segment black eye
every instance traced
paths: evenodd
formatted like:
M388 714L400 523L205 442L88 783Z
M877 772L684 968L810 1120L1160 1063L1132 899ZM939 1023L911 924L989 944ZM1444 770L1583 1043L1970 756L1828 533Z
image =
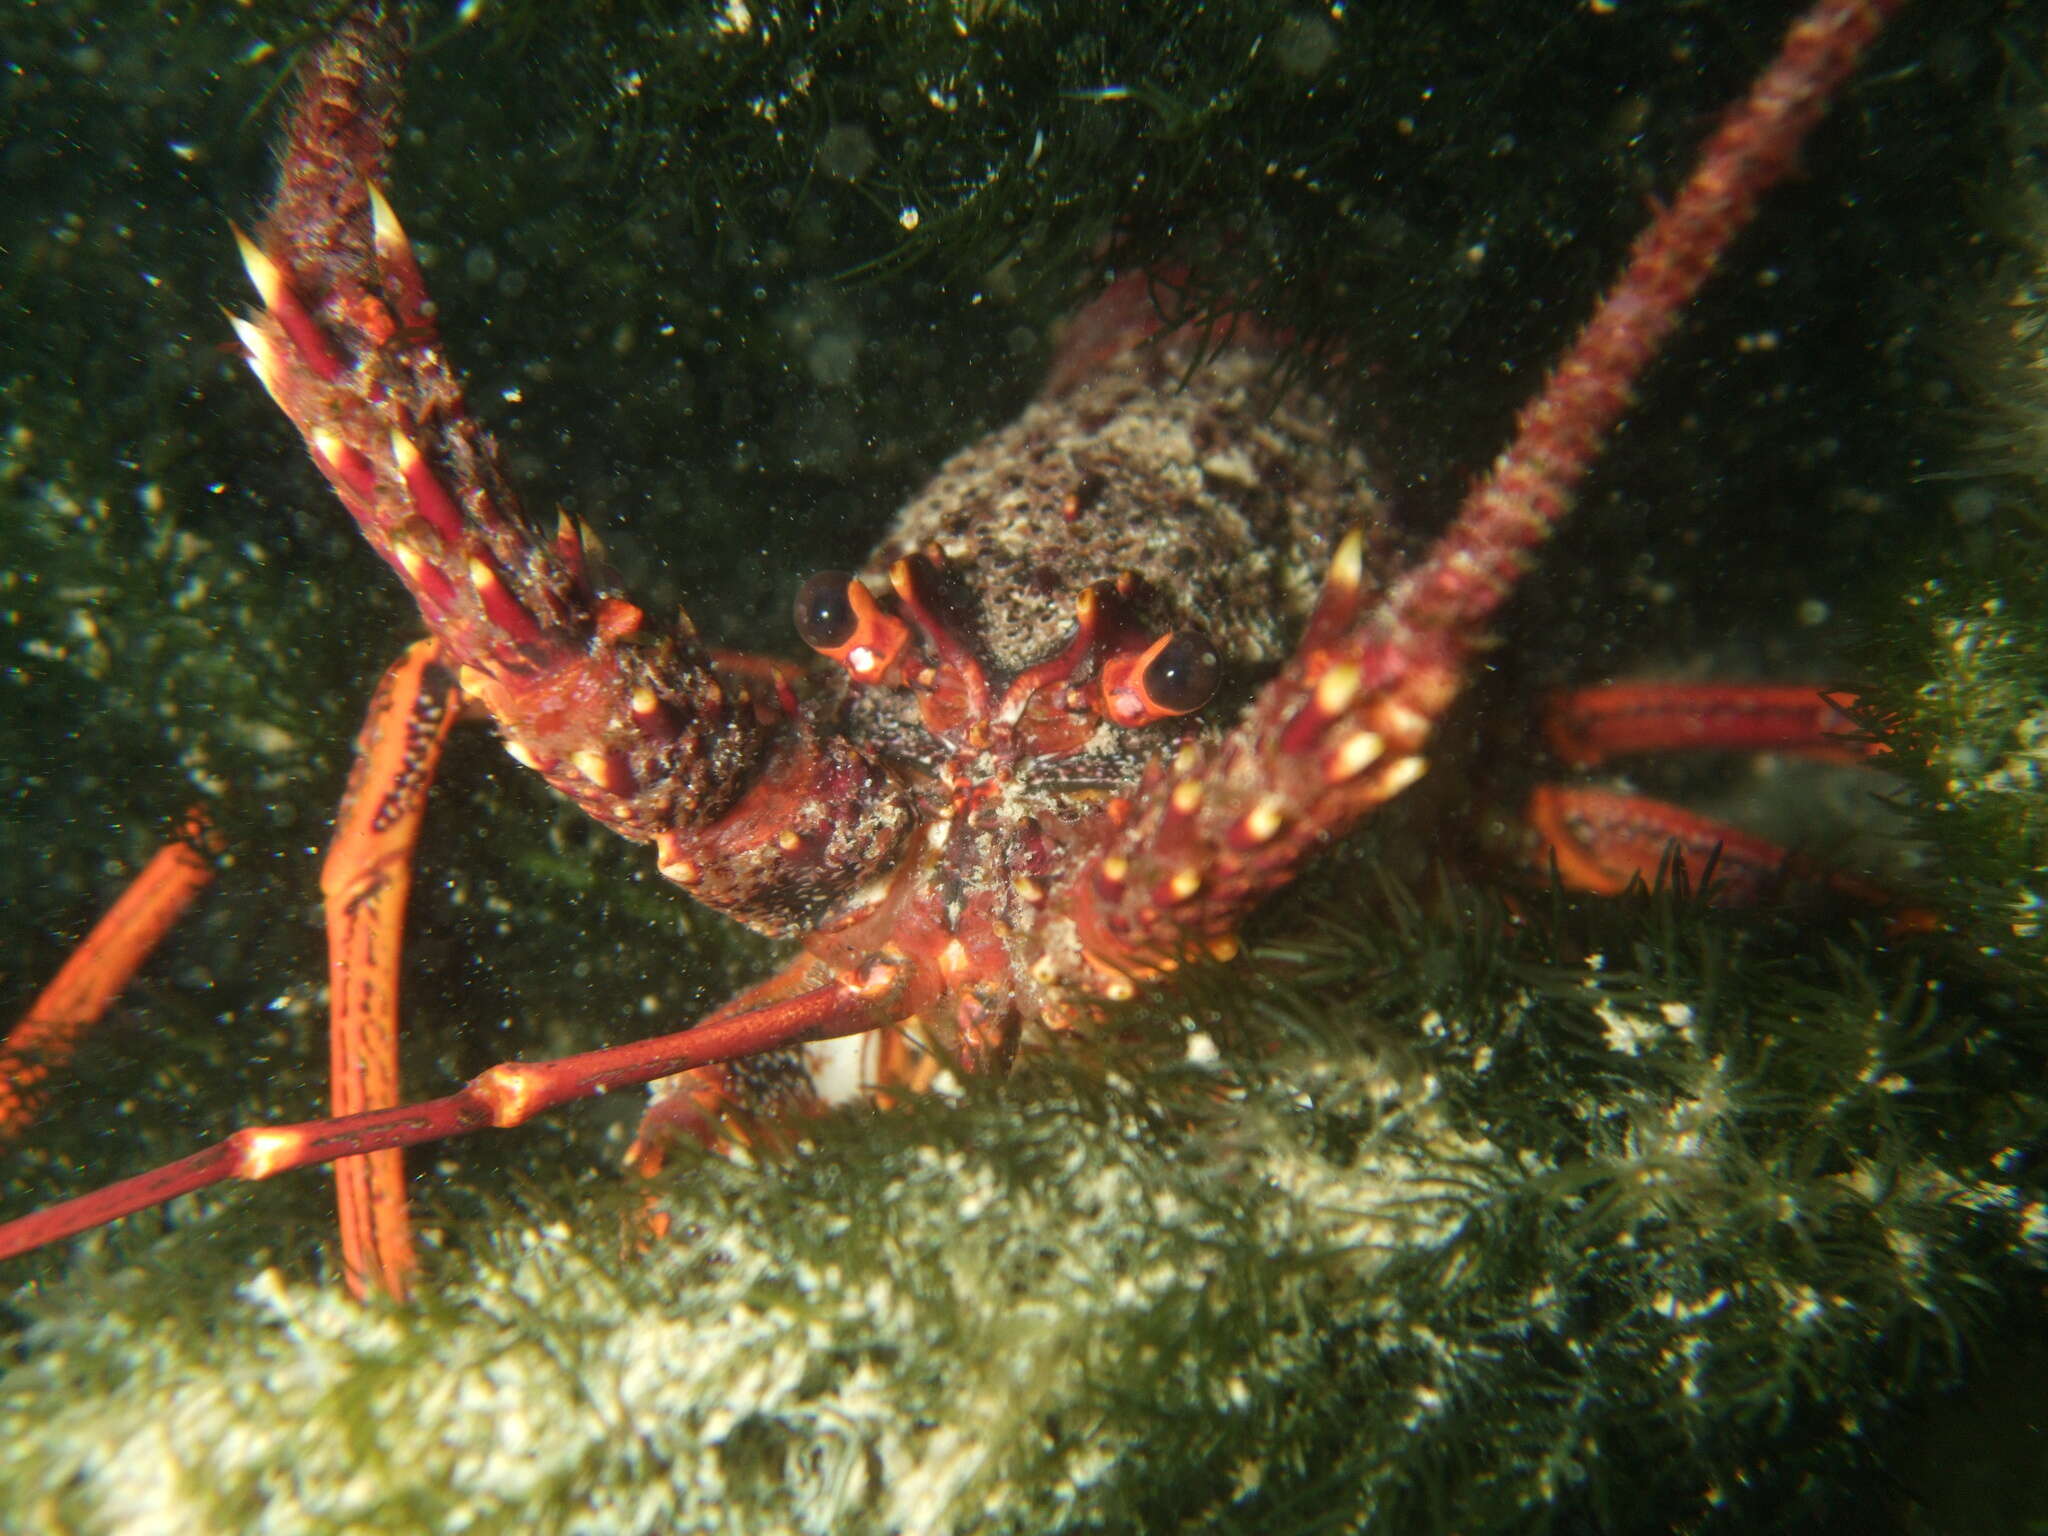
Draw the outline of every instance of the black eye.
M794 623L800 637L813 649L824 651L845 645L855 635L859 620L849 595L849 587L854 578L844 571L824 571L810 577L799 590L794 603Z
M1145 668L1139 683L1148 704L1166 714L1181 715L1200 709L1214 694L1220 678L1220 660L1207 638L1198 632L1176 630Z

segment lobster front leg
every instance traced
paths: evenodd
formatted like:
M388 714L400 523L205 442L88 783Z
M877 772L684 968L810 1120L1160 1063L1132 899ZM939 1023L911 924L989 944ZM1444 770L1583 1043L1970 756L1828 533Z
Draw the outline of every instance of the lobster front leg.
M182 1160L0 1224L0 1261L225 1181L262 1179L292 1169L520 1125L557 1105L788 1047L872 1030L908 1016L921 989L914 962L880 958L855 973L827 975L803 991L757 1006L744 996L684 1031L548 1061L505 1063L487 1070L453 1094L420 1103L291 1125L246 1128ZM809 977L816 964L807 956L796 963Z
M411 647L382 677L357 740L355 761L321 874L328 952L332 1105L336 1117L393 1107L400 1102L398 1051L400 957L413 865L427 796L461 697L432 640ZM408 1217L402 1152L389 1148L336 1164L336 1191L345 1282L359 1298L374 1289L403 1300L416 1264Z
M912 819L908 803L886 772L852 746L818 737L792 709L788 691L718 666L687 623L659 627L614 588L591 556L585 532L567 518L543 537L524 518L492 437L468 411L460 379L441 346L420 272L404 233L380 191L394 130L403 43L378 6L355 14L310 60L286 138L280 184L256 235L239 243L264 309L236 324L250 366L289 419L361 531L407 586L464 692L493 716L511 754L594 817L633 840L655 843L663 871L707 903L771 933L815 922L892 862Z

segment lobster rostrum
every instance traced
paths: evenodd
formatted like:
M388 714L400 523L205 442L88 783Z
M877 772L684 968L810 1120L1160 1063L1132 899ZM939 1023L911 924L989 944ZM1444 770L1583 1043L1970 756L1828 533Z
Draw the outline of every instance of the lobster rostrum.
M841 1080L868 1091L922 1087L940 1070L989 1071L1197 957L1229 958L1244 918L1319 849L1416 781L1478 649L1679 316L1900 0L1820 0L1705 147L1694 174L1638 241L1624 273L1518 423L1514 440L1428 551L1404 561L1332 402L1309 381L1275 390L1277 339L1243 316L1183 323L1164 273L1125 274L1070 323L1043 391L1018 421L954 457L904 510L865 571L813 576L795 599L797 632L831 666L818 674L709 647L685 618L660 623L620 590L587 529L566 516L545 530L528 518L440 340L422 274L386 192L406 27L378 5L353 15L307 62L272 204L241 250L262 308L234 322L243 353L370 544L405 584L431 634L386 675L328 867L337 1119L243 1132L184 1161L0 1227L2 1257L219 1180L343 1158L344 1263L353 1283L403 1291L411 1266L397 1148L529 1116L609 1088L670 1078L635 1148L645 1168L678 1131L715 1138L720 1120L829 1096ZM767 934L802 938L798 958L686 1031L551 1062L500 1065L444 1100L398 1107L393 1052L396 937L413 830L442 738L463 709L489 714L508 752L602 824L652 847L660 872L704 903ZM1842 724L1808 689L1585 702L1577 727L1611 740L1667 713L1719 709L1722 743L1839 750ZM1705 824L1588 799L1553 805L1548 833L1566 872L1595 885L1673 836L1765 866L1779 856Z

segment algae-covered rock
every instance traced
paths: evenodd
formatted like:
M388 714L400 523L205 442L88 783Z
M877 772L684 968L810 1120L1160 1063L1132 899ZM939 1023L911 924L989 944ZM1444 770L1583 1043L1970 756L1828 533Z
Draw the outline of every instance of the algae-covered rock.
M191 1221L138 1264L81 1268L79 1295L38 1304L0 1401L0 1470L23 1528L293 1531L430 1529L856 1531L1515 1529L1555 1516L1695 1524L1747 1504L1820 1513L1853 1500L1836 1479L1880 1457L1887 1409L1957 1367L1989 1293L2037 1284L2048 1261L2048 1212L2010 1160L2042 1132L2043 1100L2012 1088L1976 1014L1895 958L1873 975L1841 953L1818 965L1660 897L1563 921L1583 939L1599 926L1627 950L1539 959L1562 936L1472 919L1474 944L1443 954L1420 914L1392 905L1375 933L1326 929L1267 962L1286 980L1228 998L1245 1017L1215 1038L1188 1032L1182 1059L1066 1060L959 1103L828 1119L796 1154L759 1169L707 1157L677 1170L662 1199L674 1235L646 1241L623 1199L535 1200L446 1264L417 1309L357 1306L332 1289L245 1271L232 1297L191 1293L236 1274L208 1251L234 1217ZM1433 971L1449 985L1387 980L1395 961Z

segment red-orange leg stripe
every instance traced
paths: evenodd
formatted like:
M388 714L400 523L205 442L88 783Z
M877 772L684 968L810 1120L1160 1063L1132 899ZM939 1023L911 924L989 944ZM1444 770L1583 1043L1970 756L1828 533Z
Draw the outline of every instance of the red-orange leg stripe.
M73 1056L83 1038L198 894L213 879L214 867L201 850L213 848L216 840L202 809L188 811L180 838L159 850L87 936L0 1045L0 1141L12 1140L33 1120L41 1101L40 1087Z

